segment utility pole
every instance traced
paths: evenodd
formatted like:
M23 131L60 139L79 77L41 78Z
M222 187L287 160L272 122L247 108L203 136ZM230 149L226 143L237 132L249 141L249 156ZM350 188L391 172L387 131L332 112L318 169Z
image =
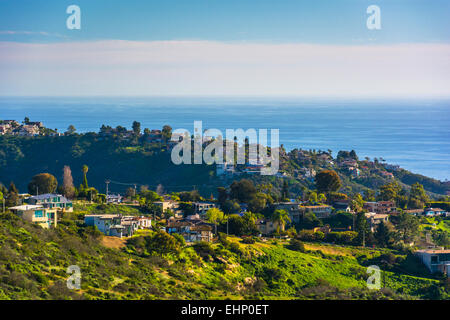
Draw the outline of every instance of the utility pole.
M365 246L365 228L363 228L363 241L362 244L364 248Z
M37 190L36 192L38 193L35 195L39 195L39 190L38 186L36 186Z
M109 183L112 182L108 179L105 181L106 185L106 203L108 203L109 187Z

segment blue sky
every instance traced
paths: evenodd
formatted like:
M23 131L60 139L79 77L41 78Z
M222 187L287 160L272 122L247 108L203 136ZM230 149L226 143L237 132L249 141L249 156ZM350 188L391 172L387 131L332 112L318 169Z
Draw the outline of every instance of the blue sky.
M421 42L450 42L450 1L444 0L313 0L144 0L69 0L0 0L0 31L13 31L44 32L50 34L45 36L37 34L0 34L0 41L71 41L112 39L145 41L154 40L193 40L290 42L300 42L332 44ZM67 16L65 9L72 4L78 4L82 11L82 31L67 30L65 23ZM381 9L382 17L382 30L372 31L367 29L365 23L367 17L366 8L372 4L378 5ZM68 37L63 39L57 35Z
M360 97L450 97L450 0L192 0L69 0L0 0L0 96L91 96L182 95L269 96ZM81 8L81 30L68 30L66 8L74 3ZM370 5L378 5L381 10L381 30L368 30L366 9Z

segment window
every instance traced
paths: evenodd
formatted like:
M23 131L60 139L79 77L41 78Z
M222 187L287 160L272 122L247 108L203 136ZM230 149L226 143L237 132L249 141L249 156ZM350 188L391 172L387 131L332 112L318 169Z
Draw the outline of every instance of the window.
M36 218L41 218L45 215L43 215L43 211L42 210L38 210L34 212L36 213L34 214Z

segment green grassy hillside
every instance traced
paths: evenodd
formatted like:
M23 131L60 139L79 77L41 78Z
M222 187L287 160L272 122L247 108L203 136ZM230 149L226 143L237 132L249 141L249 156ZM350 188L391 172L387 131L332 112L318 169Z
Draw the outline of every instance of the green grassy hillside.
M250 299L368 299L443 298L447 297L438 280L431 278L415 259L397 254L396 259L401 261L384 274L384 289L371 291L366 288L366 269L368 265L380 263L380 257L390 251L384 250L314 244L306 245L307 252L292 251L288 245L280 240L270 240L253 244L243 244L239 238L230 238L214 245L176 246L164 254L160 250L162 246L152 240L153 231L131 239L119 246L112 246L107 240L121 241L116 238L108 240L92 228L84 227L77 214L67 215L56 229L44 230L7 213L0 215L0 299ZM81 290L70 290L66 288L67 268L71 265L79 265L82 273ZM177 240L169 236L169 241L174 246Z

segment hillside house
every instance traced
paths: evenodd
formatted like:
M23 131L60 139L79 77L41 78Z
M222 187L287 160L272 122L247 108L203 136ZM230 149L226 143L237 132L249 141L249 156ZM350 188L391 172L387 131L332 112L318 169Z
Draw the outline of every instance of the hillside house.
M73 203L63 196L58 194L41 194L43 195L31 196L27 201L28 203L34 205L41 205L46 208L52 209L54 208L59 211L66 212L73 212Z
M215 208L217 207L215 203L203 202L195 202L193 203L194 213L199 215L202 217L206 216L207 211L210 209Z
M331 206L327 205L316 205L314 206L301 206L300 209L302 213L302 215L306 213L307 212L313 212L316 216L316 217L320 219L327 218L331 215L332 211L333 208Z
M146 217L124 216L117 214L105 214L103 215L86 215L84 221L87 226L95 226L103 233L108 236L123 237L129 237L133 235L138 229L146 229L151 228L151 219Z
M448 276L450 271L450 250L439 250L428 249L424 250L419 250L414 253L430 271L432 273L440 272Z
M448 213L444 210L439 208L426 208L423 210L423 214L426 216L446 216L447 214Z
M352 212L351 208L350 204L351 206L350 200L338 200L340 201L335 201L333 204L335 211L339 211Z
M213 233L212 232L213 228L212 224L207 223L200 219L199 215L196 215L181 219L170 218L167 224L166 232L170 234L180 234L185 240L187 242L205 241L208 242L212 241L213 237Z
M374 212L378 214L387 214L391 212L394 212L396 209L395 203L392 201L379 201L377 202L365 202L363 206L364 209L370 212Z
M156 205L161 208L161 212L165 213L169 210L171 210L175 215L176 216L182 216L183 213L179 206L179 203L175 201L171 200L165 200L161 201L158 201L154 202L154 205Z
M372 232L374 232L377 228L379 224L383 223L387 223L389 220L389 215L387 214L379 214L372 212L367 212L369 213L365 213L366 218L369 224L369 227Z
M51 226L56 227L58 218L57 210L55 209L44 208L42 205L23 205L19 206L11 207L8 209L23 219L29 222L37 224L46 229L50 228Z
M258 219L256 222L256 227L262 235L269 235L275 232L279 229L281 233L282 232L286 230L283 225L280 225L276 222L274 222L268 219Z
M17 135L22 136L35 136L39 135L40 131L39 132L39 127L35 125L23 125L14 131Z

